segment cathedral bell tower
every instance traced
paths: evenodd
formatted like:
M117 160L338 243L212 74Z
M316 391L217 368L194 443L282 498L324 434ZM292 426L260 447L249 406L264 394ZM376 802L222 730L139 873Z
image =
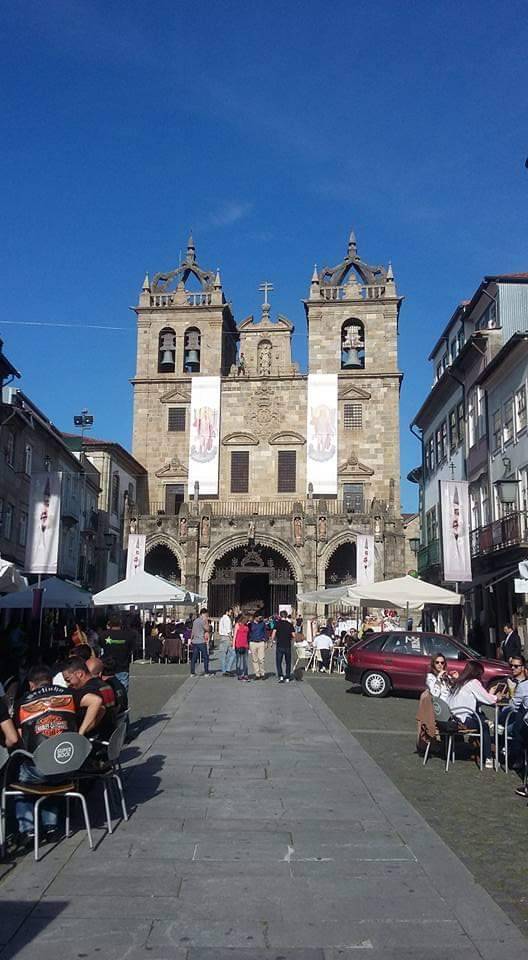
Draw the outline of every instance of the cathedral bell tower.
M309 341L309 374L338 374L338 416L339 446L344 455L338 472L342 491L361 489L371 499L380 498L399 511L399 389L402 376L398 367L397 341L399 312L402 298L397 295L392 267L372 266L359 257L356 236L351 232L345 257L336 265L314 270L305 306ZM368 465L370 476L360 477L358 464Z

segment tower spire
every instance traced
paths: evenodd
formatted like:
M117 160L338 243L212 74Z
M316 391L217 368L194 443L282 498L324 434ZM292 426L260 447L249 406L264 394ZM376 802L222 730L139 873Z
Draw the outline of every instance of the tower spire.
M319 277L317 269L317 265L315 263L313 274L311 279L311 283L314 284L319 284Z
M189 263L194 263L196 259L196 250L192 233L192 229L191 229L187 243L187 248L186 261Z
M352 230L350 233L348 244L348 256L353 257L357 256L357 242L355 232Z
M149 292L150 290L150 281L148 272L146 272L142 287L142 291L145 292Z

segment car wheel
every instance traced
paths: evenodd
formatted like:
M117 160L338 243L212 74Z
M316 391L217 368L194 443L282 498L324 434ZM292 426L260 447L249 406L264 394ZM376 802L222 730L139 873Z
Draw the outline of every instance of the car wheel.
M389 678L386 674L380 671L368 671L363 675L361 683L363 693L368 696L381 698L387 696L391 686Z

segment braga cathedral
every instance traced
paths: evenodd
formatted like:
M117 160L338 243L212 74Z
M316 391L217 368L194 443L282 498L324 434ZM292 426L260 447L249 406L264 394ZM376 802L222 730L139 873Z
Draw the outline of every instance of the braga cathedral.
M355 581L360 564L371 562L376 580L404 574L404 537L400 512L398 320L400 305L392 269L368 264L360 257L353 233L341 262L313 272L304 302L308 329L308 373L302 372L292 357L293 324L282 314L273 315L269 300L271 285L263 282L262 316L236 321L219 272L200 266L192 236L180 266L144 279L137 307L137 367L134 379L134 456L146 467L148 478L131 530L147 535L146 570L173 578L206 597L212 616L237 603L248 612L274 613L283 604L296 605L296 593ZM366 560L363 543L371 546L372 555Z

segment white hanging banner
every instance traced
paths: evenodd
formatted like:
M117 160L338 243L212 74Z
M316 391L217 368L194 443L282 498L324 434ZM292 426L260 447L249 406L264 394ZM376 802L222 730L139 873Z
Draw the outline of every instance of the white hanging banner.
M208 377L194 376L192 380L191 393L191 419L190 424L188 494L194 494L194 485L198 481L200 494L218 495L219 450L220 398L221 382L220 377Z
M126 580L130 578L144 570L146 539L146 535L130 534L128 540Z
M28 517L28 528L25 557L25 571L34 574L57 574L60 532L61 490L62 474L58 472L33 473L31 480Z
M312 482L314 494L337 494L337 413L338 379L337 374L309 374L308 379L307 414L307 464L306 477L307 487Z
M467 582L472 580L470 544L469 499L469 482L446 480L440 482L440 495L443 561L444 571L443 577L445 582Z
M375 582L374 567L375 555L374 536L358 534L356 540L356 581L358 585L362 585Z

